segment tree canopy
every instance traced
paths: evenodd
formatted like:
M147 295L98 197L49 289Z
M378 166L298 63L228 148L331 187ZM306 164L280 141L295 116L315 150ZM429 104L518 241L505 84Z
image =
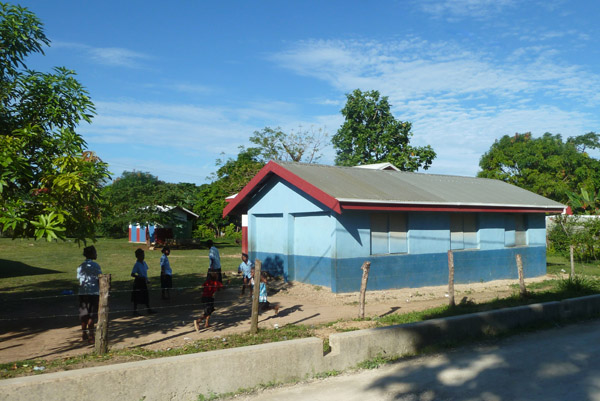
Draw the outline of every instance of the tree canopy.
M479 163L481 170L478 177L499 179L524 188L562 203L568 204L577 209L582 207L570 202L570 198L580 196L589 199L589 194L595 194L600 187L600 161L591 157L585 152L586 148L598 148L598 135L592 132L563 141L562 136L546 133L538 138L532 137L531 133L517 134L510 136L506 135L494 142L489 151L482 156Z
M381 96L376 90L363 92L357 88L353 93L347 94L347 103L341 111L346 120L331 139L336 151L336 165L351 166L387 162L392 163L402 171L415 171L421 168L428 169L436 155L431 146L415 147L410 145L412 123L397 120L390 111L390 105L386 96Z
M272 160L290 161L312 163L317 162L322 156L322 151L325 146L328 135L322 128L316 130L313 128L306 130L301 127L296 131L292 131L286 134L280 127L274 128L266 127L260 131L255 131L249 140L254 144L257 145L261 160L265 162Z
M240 150L236 158L220 159L217 160L218 170L211 176L212 182L201 186L193 211L199 215L199 221L211 229L217 236L221 229L231 223L240 226L239 218L234 217L222 218L222 214L226 204L225 198L239 192L258 172L265 164L260 158L260 149L256 148L248 148L240 147Z
M125 235L129 224L138 222L167 223L172 218L169 213L162 212L157 206L181 206L191 210L196 199L199 189L195 184L185 183L174 184L164 182L147 172L131 171L124 171L121 176L117 178L109 185L103 188L102 193L106 200L106 204L102 211L102 220L101 227L103 234L113 237L121 237Z
M25 8L0 2L0 230L15 237L31 237L52 239L72 236L79 240L93 239L100 216L101 198L100 193L101 185L109 176L106 164L87 148L86 142L74 131L80 122L90 122L95 110L87 90L76 80L74 71L61 67L55 68L51 74L28 69L25 58L34 53L43 53L43 47L50 43L43 30L43 24L34 14Z

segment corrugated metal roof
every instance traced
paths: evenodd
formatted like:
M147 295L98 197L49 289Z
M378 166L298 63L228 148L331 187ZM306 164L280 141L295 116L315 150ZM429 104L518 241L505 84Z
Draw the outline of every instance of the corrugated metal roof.
M499 180L480 178L368 169L285 162L276 162L295 175L310 183L341 202L409 204L434 205L520 207L553 208L564 208L564 205L526 190Z

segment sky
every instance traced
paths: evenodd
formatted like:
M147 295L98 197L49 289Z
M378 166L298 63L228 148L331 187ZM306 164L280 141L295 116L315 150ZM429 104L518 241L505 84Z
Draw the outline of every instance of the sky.
M124 1L39 0L15 2L32 10L42 21L51 44L44 54L27 58L28 68L44 72L61 65L76 71L79 81L88 89L98 112L92 123L77 128L91 149L108 164L114 179L124 171L147 171L166 182L206 183L216 168L216 160L236 156L240 146L250 146L249 136L265 127L281 127L285 132L323 129L331 137L343 123L342 110L349 92L376 90L388 97L395 118L412 123L411 145L431 145L437 154L429 173L474 176L479 170L479 159L501 136L529 132L538 137L547 131L567 137L600 131L600 24L600 1L557 0L527 1L510 0L300 1L262 0L250 1ZM335 150L330 144L323 152L322 164L334 164Z

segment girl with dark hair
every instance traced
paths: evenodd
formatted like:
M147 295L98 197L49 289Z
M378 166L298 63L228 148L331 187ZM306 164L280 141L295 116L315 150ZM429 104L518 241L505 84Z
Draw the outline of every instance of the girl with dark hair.
M170 299L170 290L172 287L172 269L171 269L168 257L170 254L170 248L167 246L163 247L161 252L163 253L160 260L161 274L161 296L163 300Z
M133 310L135 316L139 316L137 309L137 304L145 304L149 314L157 313L149 307L149 303L148 282L149 284L148 273L148 267L145 261L145 253L140 247L134 252L137 260L132 270L131 276L134 277L134 281L132 295L131 299L133 303L134 311Z

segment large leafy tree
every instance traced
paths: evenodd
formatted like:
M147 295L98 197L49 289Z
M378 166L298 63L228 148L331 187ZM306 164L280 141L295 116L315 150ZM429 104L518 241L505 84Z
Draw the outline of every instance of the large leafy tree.
M101 185L109 176L106 165L92 152L88 150L85 141L74 131L80 122L90 122L94 112L94 107L85 88L76 80L74 72L63 67L56 68L49 74L28 69L25 62L28 55L35 53L43 53L43 47L49 43L40 20L25 8L0 2L0 230L15 237L60 238L72 236L79 240L93 239L100 216L99 210L102 200L100 194Z
M478 174L479 177L499 179L521 187L563 203L570 204L575 211L581 211L586 208L585 201L600 188L600 161L590 156L584 151L588 148L595 148L599 146L598 135L592 132L563 141L561 135L554 135L549 132L538 138L534 138L531 133L517 134L510 136L506 135L494 142L489 151L482 156L479 163L481 170ZM574 202L579 197L583 198L584 204L580 205Z
M218 159L217 162L218 170L211 176L212 182L201 187L193 211L199 215L199 222L207 226L217 235L223 228L231 223L239 227L240 223L236 217L230 217L223 219L222 214L226 204L225 198L239 192L258 172L264 165L260 158L261 149L257 148L250 148L246 149L241 147L239 152L236 158Z
M199 191L199 187L194 184L186 183L173 184L165 182L147 172L129 171L124 171L121 176L115 179L111 184L104 187L102 191L103 196L106 200L106 205L102 212L102 221L101 226L103 234L114 237L121 237L125 235L129 224L135 222L142 222L165 223L171 220L172 216L158 207L179 206L191 209Z
M260 158L265 162L271 160L292 161L297 162L316 163L322 156L322 151L325 146L328 135L323 129L303 129L301 126L297 131L285 132L279 127L275 128L266 127L260 131L255 131L249 140L254 144L257 145L260 152Z
M358 89L347 95L347 103L341 111L346 120L331 139L336 151L336 165L351 166L387 162L391 163L403 171L415 171L421 168L428 169L436 155L431 146L415 147L410 145L411 131L411 123L397 120L390 111L390 105L386 96L381 96L376 90L364 92Z

